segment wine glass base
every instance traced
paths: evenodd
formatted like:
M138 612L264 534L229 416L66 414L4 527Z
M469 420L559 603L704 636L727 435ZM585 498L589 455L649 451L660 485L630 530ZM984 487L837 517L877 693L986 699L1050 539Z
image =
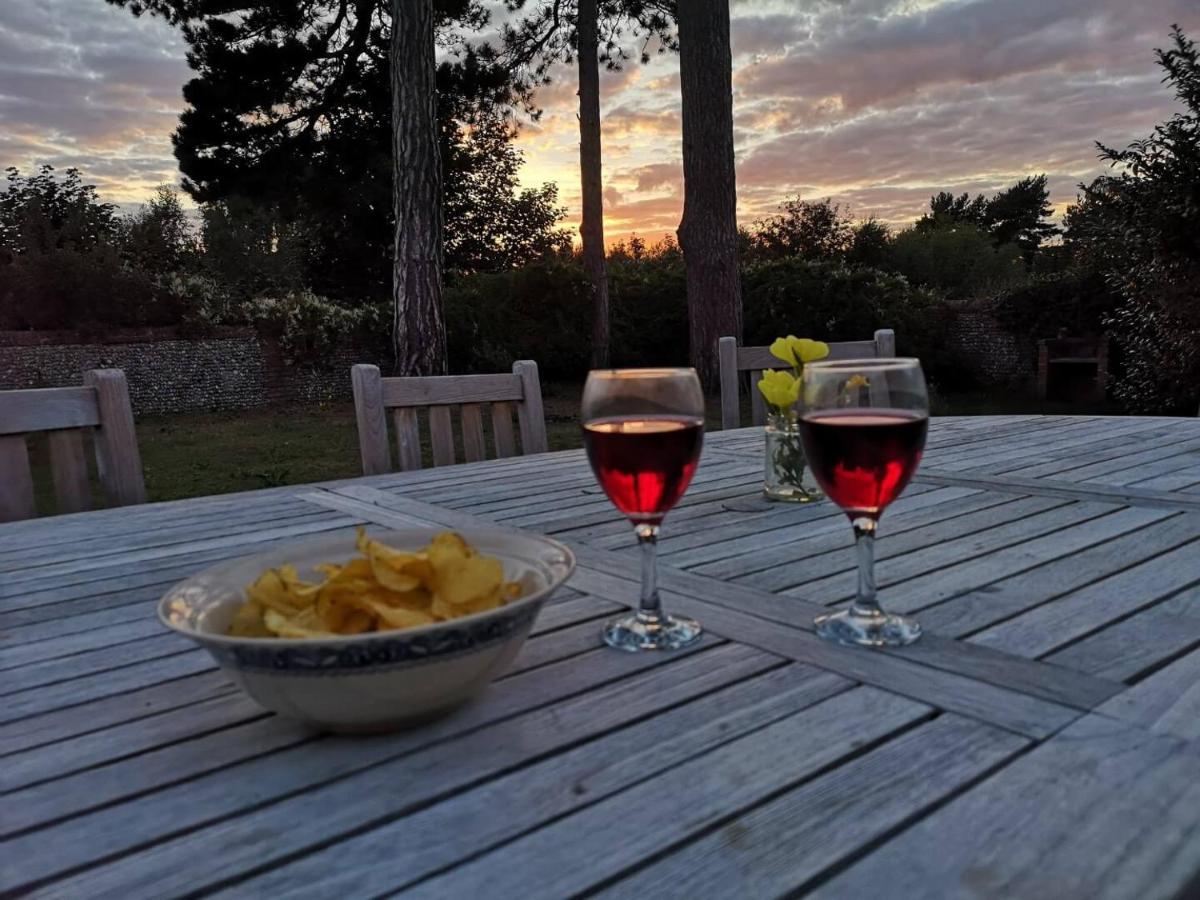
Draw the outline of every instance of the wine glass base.
M608 622L604 629L603 640L610 647L631 652L646 650L669 650L683 648L696 642L702 634L702 626L696 620L684 617L664 616L655 620L649 620L634 614Z
M922 633L921 625L911 618L892 614L881 614L877 616L852 615L849 609L839 612L817 617L814 621L817 634L825 640L844 645L877 646L904 646L918 640Z

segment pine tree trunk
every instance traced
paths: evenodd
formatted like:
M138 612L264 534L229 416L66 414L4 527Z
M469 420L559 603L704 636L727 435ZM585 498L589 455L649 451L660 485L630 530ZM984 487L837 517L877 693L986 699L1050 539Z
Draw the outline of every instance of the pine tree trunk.
M719 380L717 342L722 336L742 337L742 298L737 256L736 191L734 167L729 0L679 0L678 20L682 111L684 183L684 212L677 233L685 264L689 322L690 358L706 388L713 391Z
M393 275L393 348L397 375L428 375L446 372L446 338L442 307L442 266L443 260L441 172L437 134L433 0L392 0L392 31L390 49L392 107L393 201L395 220Z
M577 16L580 144L580 166L582 186L582 219L581 224L582 256L585 275L591 286L593 298L592 364L596 368L609 366L609 331L610 309L605 257L602 192L602 162L599 96L598 17L597 0L579 0Z

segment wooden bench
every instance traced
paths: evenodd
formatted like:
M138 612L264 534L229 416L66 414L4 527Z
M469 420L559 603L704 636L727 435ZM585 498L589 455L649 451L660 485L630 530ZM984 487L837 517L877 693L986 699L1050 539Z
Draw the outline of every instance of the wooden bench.
M741 372L750 371L752 421L754 425L764 425L766 421L766 408L761 394L755 386L762 376L762 370L786 368L786 364L771 354L768 346L739 347L736 337L723 337L718 341L722 419L722 429L741 428L740 399ZM829 343L829 359L890 358L895 356L895 332L889 328L875 331L873 340Z
M145 503L146 493L125 373L114 368L86 371L82 387L14 390L0 393L0 521L12 521L37 516L33 481L26 438L31 433L47 432L51 466L58 513L77 512L91 509L91 489L84 443L85 432L91 430L101 487L113 505Z
M1108 355L1109 341L1107 336L1091 337L1060 337L1038 341L1038 395L1041 400L1057 394L1056 399L1074 399L1068 395L1073 391L1082 399L1098 403L1105 400L1108 377Z
M455 465L456 461L451 411L456 405L460 410L463 454L467 462L484 460L486 445L483 423L483 404L490 406L492 441L496 458L515 456L517 451L511 416L516 410L522 454L546 452L548 448L538 368L534 361L524 360L513 363L512 374L496 374L383 378L377 366L365 364L353 365L351 373L363 471L366 475L388 473L392 468L387 432L387 410L392 411L400 470L406 471L423 468L419 428L418 410L427 407L433 466Z

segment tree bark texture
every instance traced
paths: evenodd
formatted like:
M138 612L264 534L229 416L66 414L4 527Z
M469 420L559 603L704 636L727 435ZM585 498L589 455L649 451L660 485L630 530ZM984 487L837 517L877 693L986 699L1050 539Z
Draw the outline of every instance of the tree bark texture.
M580 161L582 201L581 240L584 272L593 292L592 366L597 368L609 366L609 333L610 309L605 257L602 188L602 159L599 90L598 0L579 0L577 13L580 146Z
M433 0L392 0L392 29L390 51L392 109L393 201L395 220L393 275L393 348L397 375L432 375L446 372L446 337L442 306L443 227L441 169L437 137L436 86Z
M707 390L713 390L719 381L718 340L724 336L742 337L742 298L737 253L736 192L734 163L729 0L679 0L678 15L682 116L684 183L684 213L677 233L685 264L689 322L690 358Z

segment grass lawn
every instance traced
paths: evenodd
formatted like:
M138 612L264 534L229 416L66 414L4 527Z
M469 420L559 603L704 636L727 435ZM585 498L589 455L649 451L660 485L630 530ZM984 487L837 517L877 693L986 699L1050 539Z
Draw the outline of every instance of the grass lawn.
M325 405L287 405L252 410L142 417L136 425L149 499L168 500L348 477L361 473L353 408L350 402ZM1114 408L1034 401L1015 393L994 392L935 397L934 413L943 415L1045 413L1114 413ZM581 446L578 418L581 384L553 383L543 386L549 444L553 451ZM44 443L35 440L31 442L39 512L50 514L54 504ZM715 400L709 403L708 428L720 428L719 406ZM422 425L423 439L428 440L427 429Z
M137 432L149 500L160 501L351 477L361 473L353 403L315 405L283 405L250 410L146 416L138 418ZM549 443L552 450L580 447L578 415L581 385L544 385L544 399ZM55 508L45 440L35 436L30 442L39 513L48 515ZM93 502L103 506L103 496L97 492ZM422 439L428 442L428 429L422 423Z

